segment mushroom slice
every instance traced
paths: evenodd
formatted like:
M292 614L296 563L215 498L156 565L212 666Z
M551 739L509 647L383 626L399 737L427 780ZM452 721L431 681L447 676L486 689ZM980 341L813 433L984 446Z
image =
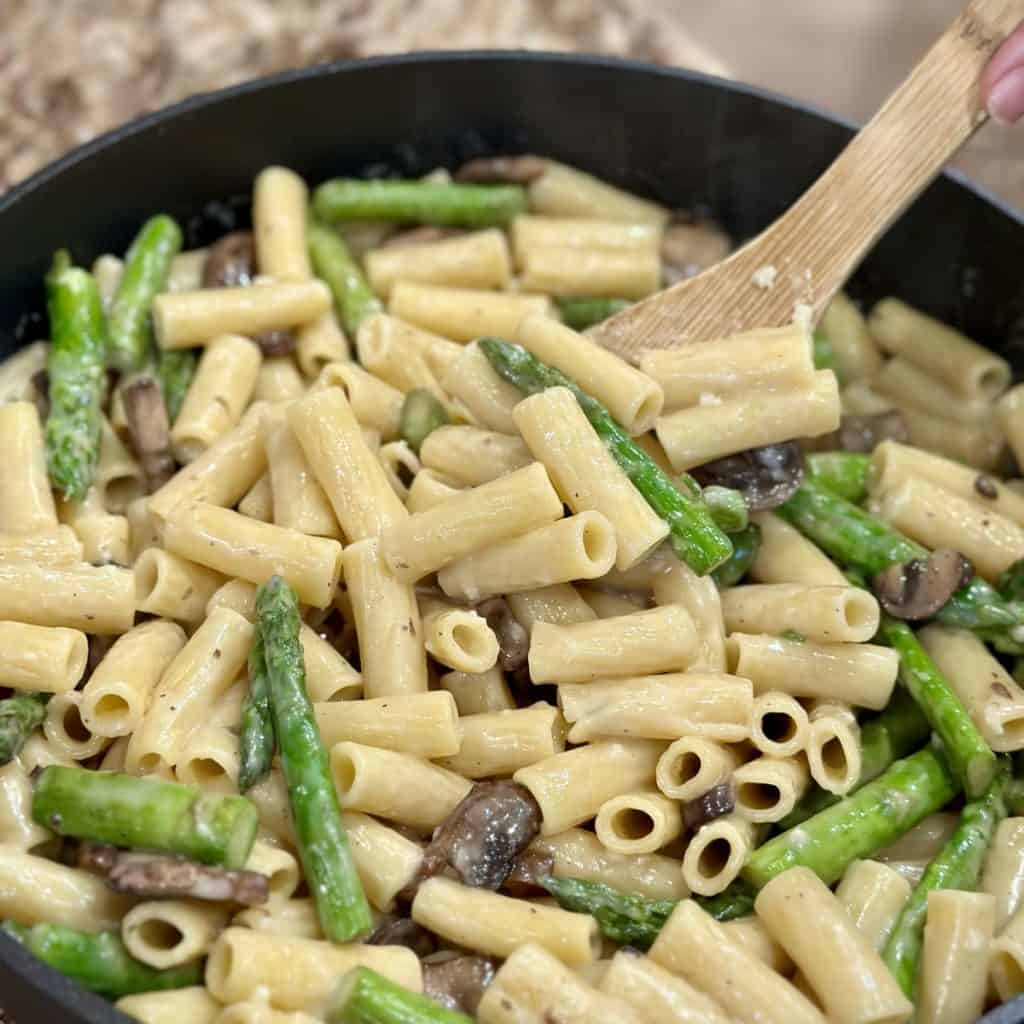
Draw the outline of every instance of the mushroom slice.
M664 232L661 245L662 271L665 284L670 285L693 276L724 259L730 252L733 246L730 237L712 220L689 220L670 223Z
M686 802L683 807L683 815L686 826L690 828L697 828L717 818L732 812L735 805L734 792L731 783L726 782L713 787L698 797Z
M893 564L872 578L871 586L883 609L894 618L912 621L932 617L944 607L953 594L973 578L973 567L968 559L959 552L951 549L938 549L926 557Z
M528 898L538 895L546 895L546 890L540 880L552 876L554 869L554 856L545 846L537 844L530 847L519 856L511 872L501 888L507 894L521 898Z
M447 1009L474 1015L484 992L491 982L496 971L496 963L486 957L463 955L435 961L428 961L423 964L423 978L424 994Z
M145 475L148 492L152 493L174 476L175 464L170 447L170 430L166 408L160 386L151 374L141 374L133 378L121 387L121 392L130 439Z
M463 183L505 183L526 185L537 179L547 168L549 161L536 155L528 154L517 156L504 156L479 158L471 160L461 166L454 175L454 180Z
M203 271L202 282L203 288L213 288L247 286L251 284L255 275L255 245L252 231L237 231L225 235L209 248Z
M910 439L906 421L899 410L888 410L880 413L859 415L842 415L839 430L809 440L808 447L816 451L833 451L838 450L854 453L872 453L877 445L886 440L890 440L905 443Z
M496 636L499 642L499 664L503 670L509 672L517 670L526 664L529 652L530 635L514 616L508 603L502 597L495 597L484 601L476 606L476 612L483 617Z
M767 510L783 504L798 490L804 480L804 462L802 449L796 441L791 441L752 449L722 458L693 469L692 474L702 486L718 485L739 491L743 496L751 512Z
M270 357L287 355L294 351L297 339L295 334L290 328L271 330L252 336L252 341L257 344L264 356Z
M366 940L367 944L380 945L397 945L409 948L421 958L427 957L436 951L436 939L431 933L410 918L389 914L383 917L373 932Z

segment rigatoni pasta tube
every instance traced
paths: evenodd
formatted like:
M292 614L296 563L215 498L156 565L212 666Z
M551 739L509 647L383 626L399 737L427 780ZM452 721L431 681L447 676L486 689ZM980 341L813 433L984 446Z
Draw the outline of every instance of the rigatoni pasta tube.
M300 626L300 643L302 647L306 670L306 686L309 697L315 703L339 701L350 701L360 696L362 689L362 677L338 651L307 624Z
M815 437L838 429L840 416L839 394L835 376L831 371L818 371L809 387L798 390L747 393L722 400L709 402L663 415L655 422L655 431L675 470L680 472L719 458L752 448L773 444L799 437Z
M281 903L269 903L262 906L249 908L235 915L231 924L277 935L314 939L323 939L323 934L313 900L308 898L286 900Z
M616 537L612 524L600 513L588 510L479 550L445 566L438 574L438 584L449 597L475 602L489 596L533 589L574 580L600 578L613 566L616 555ZM692 621L688 619L691 639L695 639ZM439 508L447 510L447 503Z
M253 229L256 254L260 273L279 280L307 280L313 275L306 240L308 189L301 177L289 169L271 165L260 172L253 183Z
M289 422L302 447L310 467L330 501L345 537L351 541L379 535L382 530L408 515L390 486L379 462L364 440L352 409L340 388L329 388L309 394L289 408Z
M1001 1001L1007 1001L1015 996L1024 992L1024 912L1018 911L990 946L990 980Z
M563 625L593 621L598 617L572 585L565 583L508 595L508 603L516 619L529 631L537 621Z
M861 860L850 865L836 889L836 896L849 913L854 924L876 950L882 951L899 914L911 892L910 883L897 872L887 865L875 860Z
M994 899L990 894L937 889L928 894L920 970L917 1020L922 1024L970 1024L979 1018L984 1008L988 976L989 949L994 933Z
M1015 456L1020 460L1024 455L1024 390L1018 385L1002 396L996 404L996 416L999 424Z
M392 909L397 894L411 884L417 875L423 860L423 847L406 836L365 814L354 811L344 811L342 818L350 843L356 868L368 899L377 910L386 911Z
M222 1005L210 995L205 986L198 985L180 989L150 992L122 997L115 1005L120 1012L144 1024L180 1024L184 1021L194 1024L215 1024L223 1009Z
M82 543L69 525L59 525L30 533L0 532L0 561L25 561L42 565L71 566L84 560Z
M596 920L589 915L575 913L463 885L450 879L435 877L421 883L412 906L412 919L453 944L493 956L509 957L522 945L535 942L567 965L576 966L596 960L600 949L600 935Z
M335 540L310 536L276 525L260 523L233 511L197 502L178 505L169 515L165 524L164 541L169 551L230 576L245 579L255 583L266 583L273 575L280 575L293 587L300 601L324 609L330 604L341 573L341 545Z
M980 888L995 898L995 932L1000 933L1024 902L1024 817L1009 817L999 824L988 852L981 878Z
M172 449L178 461L184 464L191 462L219 437L239 421L253 394L262 358L259 347L248 339L234 334L224 334L213 339L204 348L191 383L171 430Z
M751 732L750 739L755 748L764 754L775 757L792 757L807 747L809 736L809 721L807 712L797 700L789 695L774 691L759 694L753 701Z
M754 845L755 827L752 822L736 814L727 814L701 826L691 838L685 850L682 865L683 880L690 890L704 896L712 896L724 891L738 876L745 860Z
M240 713L230 728L212 721L197 730L186 742L174 768L174 774L177 780L188 785L199 787L206 791L232 794L238 792L240 759L238 739L236 731Z
M5 621L0 623L0 650L5 651L0 665L0 686L23 691L49 693L61 693L75 689L84 672L88 655L88 640L82 631L60 627L45 627Z
M859 725L849 706L820 701L811 711L806 746L807 760L812 780L824 790L843 796L857 786L861 776L862 762Z
M265 906L286 904L295 893L300 881L300 874L298 862L292 854L261 839L256 839L245 864L245 869L265 875L268 880L268 898Z
M210 952L205 977L208 990L224 1004L247 999L258 987L265 986L271 1005L284 1010L318 1010L343 974L358 966L367 966L415 993L422 989L422 975L419 960L411 949L395 946L378 946L360 943L338 945L323 941L273 935L249 929L231 927L221 933Z
M314 704L316 718L323 743L329 747L339 742L350 741L431 759L450 756L458 752L460 743L458 710L452 694L442 691L428 692L367 699Z
M431 829L439 825L471 789L468 781L425 760L406 754L350 742L340 742L330 749L330 764L341 807L346 810L356 810L415 828Z
M426 352L412 334L413 329L389 317L377 315L369 317L361 324L355 341L360 364L372 374L403 393L416 389L426 390L442 401L445 396L428 361Z
M640 594L632 593L631 594L600 589L593 587L577 587L579 594L599 618L612 618L631 613L646 607L647 603Z
M176 967L205 955L228 920L228 910L215 905L183 900L152 900L139 903L127 913L121 923L121 937L129 953L138 960L157 969Z
M772 823L780 820L790 813L807 788L810 780L806 762L800 757L776 758L763 755L737 767L732 776L735 793L736 815L756 823Z
M114 565L125 567L131 565L131 527L125 516L108 514L83 516L75 519L73 527L83 549L83 560L94 565Z
M29 401L36 390L31 380L35 374L46 368L50 343L43 341L34 341L11 354L0 363L0 405L6 406L16 402Z
M985 471L993 471L999 464L1000 455L1004 448L1004 436L997 424L990 421L972 425L959 423L923 411L914 407L904 406L900 411L909 432L911 444L919 448L930 450Z
M867 937L858 931L842 905L823 882L809 868L795 867L779 875L762 888L755 903L756 915L799 967L828 1014L830 1020L842 1024L903 1024L914 1008Z
M761 528L761 544L751 567L751 577L760 583L767 584L791 583L811 587L847 586L848 582L838 567L815 545L792 526L773 513L769 512L755 515L751 518Z
M63 756L76 761L86 760L102 752L110 743L110 738L93 734L85 725L80 716L81 691L73 690L52 696L46 707L46 715L42 724L43 734L50 746Z
M215 607L227 607L252 622L255 618L255 601L257 589L256 585L244 580L228 580L212 595L207 603L206 612L208 616Z
M557 246L583 250L593 249L632 252L656 251L661 241L661 225L647 222L628 223L617 220L583 219L526 215L514 217L510 229L511 241L517 265L521 267L529 250Z
M266 523L272 523L274 519L273 510L273 492L270 474L266 471L252 486L238 504L237 508L239 513L251 519Z
M594 743L557 754L515 772L513 779L530 791L540 807L543 818L541 834L547 836L579 824L595 816L603 803L615 796L653 783L656 764L664 744L645 740L626 740Z
M347 546L343 555L345 579L352 605L359 645L364 692L369 698L426 691L428 679L419 609L412 585L398 580L389 572L378 551L378 541L367 539Z
M615 618L569 625L536 622L532 630L529 663L531 677L535 683L558 683L587 682L607 676L631 676L682 669L692 661L697 648L697 636L693 621L680 606L668 605Z
M734 633L726 640L730 671L752 681L755 693L777 690L798 697L834 699L880 711L889 701L898 675L899 657L892 649L870 644L825 644L795 641L773 636Z
M484 672L496 664L499 652L498 639L483 617L471 609L461 608L432 601L425 610L422 620L422 629L425 649L437 662L449 668L470 673Z
M455 700L461 716L468 716L510 710L516 707L502 670L498 666L479 674L471 674L455 671L447 673L440 678L440 687L451 694Z
M991 418L991 402L983 397L966 398L947 387L942 381L910 361L897 356L888 360L870 382L875 389L892 400L896 407L910 406L926 413L959 423L976 424Z
M31 779L18 760L14 759L0 768L0 847L28 852L51 838L52 834L45 828L35 822L31 812L33 792Z
M321 390L331 387L339 387L344 391L356 420L361 426L379 431L382 440L389 441L398 436L403 395L400 391L366 371L354 362L332 362L325 366L312 386L312 390Z
M870 640L877 632L881 611L875 597L863 589L847 585L842 587L821 587L782 583L778 584L754 584L727 588L722 595L722 608L726 630L732 632L781 634L792 630L809 639L830 642L860 643Z
M387 310L392 316L453 340L466 342L484 336L512 337L521 319L530 314L551 315L551 302L545 296L482 291L422 284L403 281L395 284L391 291Z
M730 937L729 930L706 913L692 899L680 902L659 934L649 954L654 962L681 976L715 1000L728 1015L745 1024L824 1024L825 1018L802 994L772 968L747 951Z
M521 438L468 425L446 425L431 431L421 446L420 458L423 465L454 480L464 487L474 487L496 479L530 464L533 460L529 450Z
M410 487L405 481L414 479L422 468L418 458L408 443L403 440L391 442L378 448L378 457L391 487L403 502L407 501Z
M725 639L725 630L719 589L711 576L699 576L683 562L677 562L665 572L656 576L653 582L653 595L658 605L678 604L687 611L697 628L699 648L698 653L691 666L693 670L709 672L724 672L726 668Z
M666 846L682 833L682 817L679 803L669 799L655 789L618 795L605 802L598 811L595 821L595 831L602 844L612 850L623 853L652 853Z
M543 702L527 707L463 715L458 721L460 740L458 752L439 761L444 768L471 779L508 775L554 755L564 748L564 726L557 708Z
M43 429L35 405L29 401L14 401L0 407L0 442L3 446L4 457L0 462L0 530L15 533L28 533L56 528L58 524L55 503L48 477Z
M659 758L656 770L656 783L660 791L670 798L685 802L691 800L728 781L742 760L742 755L736 747L725 745L701 736L684 736L669 745Z
M621 570L630 568L646 556L668 535L668 524L658 517L612 457L581 410L573 394L567 388L551 388L525 399L516 406L513 416L515 424L534 456L544 464L562 498L574 512L599 511L609 519L615 531L617 544L616 567Z
M500 478L455 495L440 508L436 507L408 517L391 525L381 537L380 551L389 569L398 579L411 582L473 552L557 520L562 516L562 503L550 481L543 465L537 462Z
M352 359L348 341L333 309L330 309L296 329L295 359L306 378L316 378L327 365Z
M630 224L649 224L661 228L669 220L669 212L663 206L637 196L568 165L548 160L544 170L528 187L528 202L531 212L557 217L620 221Z
M490 430L511 434L516 432L512 411L522 398L522 394L515 386L501 378L492 367L476 342L465 345L440 380L443 390L467 408L477 423Z
M256 285L160 294L152 302L152 316L155 339L161 349L170 350L197 346L220 334L232 333L250 337L261 332L292 327L309 322L327 311L331 303L330 291L322 281L261 283Z
M877 344L867 327L865 318L853 301L843 292L839 292L832 299L825 311L822 320L822 330L830 342L837 366L837 374L845 383L872 377L882 365L882 357Z
M661 279L660 255L654 250L618 251L607 249L578 250L568 246L554 245L527 250L520 278L521 286L527 291L551 293L563 296L592 296L596 294L611 294L629 299L640 299L658 290Z
M405 501L407 510L412 514L424 512L460 493L463 489L457 483L430 469L421 469L415 476L408 489Z
M290 356L278 356L264 359L259 370L253 396L253 400L273 403L287 401L300 397L307 388Z
M177 620L191 626L197 625L204 617L207 604L217 589L224 584L224 575L160 548L152 547L143 552L136 561L133 569L135 580L137 606L140 611Z

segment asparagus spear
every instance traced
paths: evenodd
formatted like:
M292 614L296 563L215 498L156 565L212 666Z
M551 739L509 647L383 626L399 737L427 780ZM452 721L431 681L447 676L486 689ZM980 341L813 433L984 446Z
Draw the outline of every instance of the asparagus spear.
M369 930L373 921L353 860L324 749L306 690L303 654L298 636L301 623L296 595L278 575L259 588L256 601L259 628L263 638L273 720L280 749L281 764L290 799L299 854L325 937L336 942L346 942Z
M6 764L19 754L27 738L42 722L45 717L49 694L15 693L0 702L0 767Z
M926 742L931 730L929 723L916 703L903 688L898 687L885 711L861 725L862 768L857 784L857 788L877 777L896 760L909 754ZM816 787L805 796L791 813L777 824L780 830L792 828L826 808L838 803L841 797Z
M714 569L712 573L713 577L720 587L732 586L736 584L747 574L756 558L761 542L761 530L757 524L751 523L743 530L730 536L733 547L733 553L726 561Z
M964 805L956 831L927 867L921 879L901 911L884 950L883 957L907 997L914 1000L927 908L927 897L932 890L953 889L973 891L976 887L985 856L997 826L1008 815L1004 795L1007 778L1005 771L999 773L982 796Z
M167 409L168 423L173 425L189 388L195 370L197 359L193 349L161 350L158 355L156 371Z
M317 217L328 222L358 220L408 222L459 227L484 227L504 224L526 209L526 192L520 185L501 185L442 184L411 180L365 180L338 178L324 183L314 191L313 208Z
M628 307L630 303L627 299L600 297L565 297L556 299L556 304L566 325L578 331L582 331L589 327L601 322Z
M980 733L957 695L922 646L910 626L883 613L879 636L900 655L900 678L942 742L947 760L954 774L969 797L976 797L987 789L998 768L997 758Z
M51 765L43 769L36 782L32 807L33 820L57 833L126 848L153 849L228 868L241 868L249 856L258 823L255 807L242 796L201 792L196 788L154 778L136 777L116 772L92 771L76 767Z
M109 310L109 334L108 363L122 372L141 369L147 358L151 338L150 309L153 297L165 288L173 259L182 248L182 232L173 219L163 214L150 218L143 226L129 248L125 257L123 274Z
M823 452L807 455L805 462L806 476L828 490L853 503L857 503L863 500L867 492L867 480L871 459L868 455L846 452Z
M248 663L248 692L242 707L239 743L240 751L239 790L244 793L261 780L271 769L276 743L270 704L270 691L262 636L258 631L251 647Z
M742 493L731 488L716 485L712 485L703 489L703 497L716 524L727 534L733 534L745 530L749 524L749 510Z
M106 328L100 295L95 281L85 269L72 266L68 252L62 250L55 255L52 268L46 279L47 303L51 334L51 343L47 365L50 409L46 424L46 445L50 480L67 500L82 500L92 482L99 454L102 400L105 372Z
M426 996L414 993L367 967L356 967L346 974L329 1000L324 1013L325 1024L473 1024L473 1019L463 1013L445 1008Z
M834 351L831 341L820 326L813 334L813 359L815 368L819 370L836 370L836 360Z
M332 293L337 312L343 326L348 333L354 334L365 318L381 310L380 303L371 290L363 274L344 241L335 231L322 225L311 224L308 231L308 243L311 259L317 275L326 282Z
M403 403L400 416L399 431L402 437L417 454L423 442L432 431L448 423L449 418L443 405L428 389L417 388L408 392Z
M1020 559L1011 564L999 577L997 581L997 589L1003 597L1010 601L1017 601L1024 600L1024 559Z
M866 857L893 842L925 817L941 808L956 795L958 788L954 777L938 752L929 747L894 763L879 776L852 794L793 828L771 839L751 853L742 871L742 877L758 889L790 867L803 866L811 868L829 885L838 880L853 860Z
M77 931L58 924L40 923L27 927L12 921L4 921L0 927L1 931L21 944L38 959L59 971L86 989L112 1000L132 994L180 988L201 984L203 975L202 961L198 960L174 968L159 970L138 961L129 954L118 935L113 932L89 933Z
M776 511L841 565L871 577L893 564L927 556L927 550L826 488L814 479L806 479L800 489ZM947 625L969 628L1014 626L1024 621L1024 608L1007 602L989 585L980 579L976 578L957 591L936 618Z
M703 500L683 495L649 456L635 444L602 404L585 393L565 375L539 361L522 347L491 338L484 338L478 343L495 371L526 394L532 394L550 387L565 386L573 392L582 410L624 472L656 513L669 524L671 542L676 555L700 575L705 575L732 555L732 543L715 522Z

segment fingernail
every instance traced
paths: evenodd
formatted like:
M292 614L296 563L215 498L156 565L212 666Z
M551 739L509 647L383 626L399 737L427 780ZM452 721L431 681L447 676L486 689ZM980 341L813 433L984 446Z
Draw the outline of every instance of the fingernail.
M1001 78L991 89L987 106L990 114L996 120L1009 125L1024 117L1024 66L1014 69Z

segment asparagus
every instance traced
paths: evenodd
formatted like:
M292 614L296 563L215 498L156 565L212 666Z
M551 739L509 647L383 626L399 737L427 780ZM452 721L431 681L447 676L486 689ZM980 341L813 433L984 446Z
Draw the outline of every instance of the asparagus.
M1 931L22 945L37 958L65 975L86 989L112 1000L132 994L180 988L202 984L203 970L202 961L196 960L178 967L160 970L151 967L130 956L116 932L85 933L58 924L38 923L30 928L9 920L0 925Z
M733 545L733 552L728 560L714 569L712 575L720 587L732 586L738 583L750 569L757 555L761 541L761 530L757 524L750 523L745 530L731 535L730 539Z
M423 442L432 431L448 423L449 419L444 406L428 389L417 388L408 392L403 403L400 416L399 431L401 436L417 454Z
M268 774L271 768L276 744L270 704L270 694L262 635L258 631L251 647L248 663L248 692L242 707L239 742L240 760L238 785L240 792L246 792Z
M0 702L0 767L6 764L19 754L27 738L42 722L46 713L46 705L50 695L27 693L15 693Z
M369 930L373 921L353 860L324 749L306 689L304 659L298 635L301 623L296 595L278 575L259 588L256 601L259 628L263 638L273 720L280 749L281 764L290 800L299 854L325 937L336 942L346 942Z
M338 315L345 330L354 335L362 321L369 316L380 311L382 307L370 288L362 272L343 239L334 231L322 225L312 224L308 231L308 242L311 259L317 275L325 281L331 290Z
M830 369L836 372L836 360L834 351L831 341L822 329L818 327L813 336L813 357L814 365L817 370L825 370Z
M368 967L358 967L351 970L344 976L328 1002L324 1014L325 1024L473 1024L473 1019L463 1013L445 1008L426 996L412 992Z
M63 249L55 255L52 268L46 279L47 303L51 335L51 343L47 365L50 409L46 423L46 445L49 474L52 484L69 500L83 500L93 480L99 454L102 400L105 377L106 328L100 295L95 281L86 270L71 265L69 253Z
M156 371L167 411L168 423L173 424L179 412L194 375L197 359L194 351L189 349L160 351L157 360Z
M877 777L897 759L904 757L922 745L930 735L930 725L918 706L902 687L895 690L888 707L878 715L862 725L860 733L862 757L862 766L857 788ZM805 796L789 815L777 824L781 830L789 829L838 802L842 797L816 787Z
M404 222L460 227L484 227L505 224L526 209L526 191L519 185L483 185L434 183L411 180L365 180L338 178L324 183L314 191L313 208L317 217L328 222L359 220Z
M123 274L109 310L109 334L108 363L122 372L141 369L147 358L151 337L150 308L154 296L164 289L173 259L182 248L182 232L173 219L163 214L150 218L143 226L129 248L125 257Z
M715 485L703 489L703 497L716 524L727 534L733 534L745 530L749 524L749 511L743 494L731 488Z
M986 853L997 826L1007 815L1004 791L1007 779L1005 772L999 772L982 796L964 805L956 831L930 863L899 915L883 952L883 958L908 998L914 999L926 916L928 893L939 889L952 889L973 891L976 887Z
M928 556L927 550L826 488L814 479L806 479L801 488L776 511L841 565L871 578L892 564ZM947 625L964 628L1011 627L1024 621L1024 607L1006 602L988 583L976 578L957 591L936 618Z
M800 865L811 868L829 885L838 880L853 860L866 857L893 842L928 815L940 809L956 795L958 788L954 777L938 752L929 747L894 763L880 775L853 794L767 842L751 853L742 871L742 878L758 889L789 868Z
M806 475L821 486L847 500L854 503L862 501L866 495L868 471L871 463L871 456L847 452L822 452L808 455L805 461Z
M556 304L566 325L578 331L582 331L589 327L601 322L628 307L630 303L627 299L600 297L565 297L556 299Z
M758 892L742 879L737 879L718 895L707 897L695 897L697 903L711 916L719 921L728 921L754 914L754 903Z
M997 581L997 589L1003 597L1010 601L1019 601L1024 600L1024 559L1020 559L1008 567L999 577Z
M491 338L483 338L478 344L497 373L525 393L530 394L552 387L564 386L572 391L589 421L621 468L656 513L669 524L671 542L676 555L700 575L706 574L729 558L733 549L730 540L714 521L708 508L702 499L686 496L675 487L670 479L642 449L638 447L602 404L585 393L568 377L538 360L522 347Z
M242 796L201 792L196 788L154 778L132 776L121 773L52 765L43 769L36 782L32 806L33 820L57 833L126 848L150 849L179 855L203 863L231 868L241 868L249 856L258 824L256 808Z
M900 679L942 741L947 761L968 797L976 797L987 789L998 768L997 758L980 733L957 695L920 643L911 628L904 622L896 620L883 613L879 636L900 655Z

